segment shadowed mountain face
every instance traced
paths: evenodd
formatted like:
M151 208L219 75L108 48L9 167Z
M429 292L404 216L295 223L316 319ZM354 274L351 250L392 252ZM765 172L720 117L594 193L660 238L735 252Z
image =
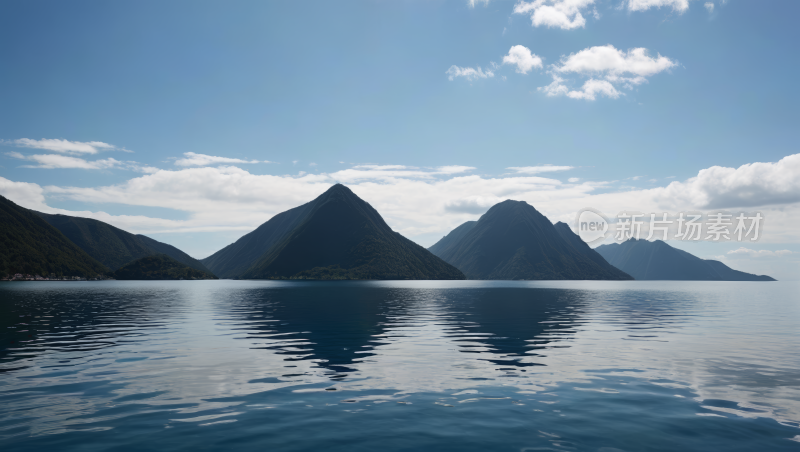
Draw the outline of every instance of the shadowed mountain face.
M216 279L212 274L194 269L164 254L157 254L144 257L136 260L123 266L114 273L116 279L121 280L179 280Z
M73 243L60 232L34 213L17 205L4 197L0 196L0 273L24 273L46 275L53 273L63 276L93 276L107 273L108 269Z
M376 210L343 185L337 184L309 204L302 206L308 209L301 221L276 243L249 269L239 277L253 279L276 278L339 279L463 279L464 275L457 269L438 258L422 247L391 230Z
M508 200L494 206L471 227L456 240L447 240L449 236L433 247L441 258L462 270L469 279L586 280L625 280L632 279L629 275L612 266L584 243L565 225L556 227L545 217L525 202Z
M660 240L653 241L639 240L632 238L622 243L616 243L598 246L595 250L610 263L620 269L630 274L637 280L697 280L720 281L775 281L771 277L764 275L755 275L735 270L718 261L701 259L691 254L673 247Z
M251 267L274 245L284 237L303 220L311 209L314 201L278 214L255 230L243 236L233 244L229 245L201 261L205 265L220 278L236 278L242 275Z
M113 270L143 257L158 254L165 254L181 263L201 272L210 273L210 271L197 260L191 257L177 248L142 235L135 235L98 220L64 215L54 215L31 211L46 221L92 257Z
M429 251L438 256L446 253L462 239L468 232L472 230L477 223L477 221L467 221L454 229L435 244L428 248Z

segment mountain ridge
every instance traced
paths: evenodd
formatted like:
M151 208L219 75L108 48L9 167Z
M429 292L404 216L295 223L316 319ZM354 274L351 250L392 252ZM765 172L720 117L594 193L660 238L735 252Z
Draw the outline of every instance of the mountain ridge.
M58 230L73 243L95 259L112 270L116 270L133 261L150 255L165 254L183 264L202 272L213 273L199 261L173 246L140 234L133 234L102 221L88 218L57 214L48 214L31 210L35 214Z
M336 184L310 203L300 206L308 209L291 230L275 243L252 267L242 274L241 278L362 279L463 279L464 275L459 270L443 261L425 249L392 230L375 209L342 184Z
M565 237L566 232L555 226L532 206L523 201L506 200L491 207L474 225L465 227L466 231L456 235L457 240L447 241L438 248L433 247L441 258L457 267L470 279L529 279L536 280L595 279L628 280L632 277L612 266L587 246L580 245Z
M15 273L48 275L52 273L61 276L80 276L91 277L110 273L109 269L89 255L58 230L33 212L20 206L0 195L0 273L14 274Z
M765 275L755 275L732 269L723 263L715 260L704 260L687 252L673 247L661 240L651 242L643 239L632 238L624 242L598 246L595 250L614 266L629 273L638 280L691 280L714 281L775 281L775 279Z

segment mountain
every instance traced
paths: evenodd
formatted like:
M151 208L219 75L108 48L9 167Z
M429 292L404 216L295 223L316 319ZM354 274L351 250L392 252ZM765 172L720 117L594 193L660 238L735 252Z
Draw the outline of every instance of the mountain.
M432 246L428 248L429 251L438 256L445 253L470 231L472 230L477 223L477 221L467 221L454 229Z
M771 277L764 275L755 275L735 270L718 261L701 259L687 252L675 248L660 240L652 241L632 239L623 242L598 246L595 250L614 266L630 274L637 280L698 280L721 281L775 281Z
M73 243L59 231L34 213L17 205L4 197L0 196L0 273L12 274L16 273L48 275L52 273L61 276L77 276L90 277L108 273L108 269Z
M164 254L193 269L203 272L213 274L211 271L198 260L190 256L181 250L173 246L153 239L144 235L138 234L135 236L150 249L153 254Z
M459 232L453 240L448 240L455 230L430 249L441 258L460 269L469 279L530 280L628 280L633 278L612 266L571 232L567 226L555 226L533 207L522 201L507 200L492 207L472 226L462 225L465 231Z
M561 222L557 222L554 226L556 230L564 241L565 241L577 251L600 266L608 266L610 263L601 255L594 250L576 234L571 229L566 223Z
M98 220L64 215L55 215L32 211L58 230L88 254L111 269L115 270L130 262L143 257L158 254L165 254L182 263L201 272L210 272L202 263L173 246L163 243L142 235L135 235Z
M306 216L313 206L314 201L276 215L253 231L243 236L233 244L229 245L210 256L200 261L215 274L221 278L236 278L243 274L251 267L274 245L298 225Z
M119 280L181 280L216 279L216 277L210 273L197 270L186 265L165 254L157 254L143 257L127 264L118 269L114 274L114 277Z
M204 260L212 268L222 268L220 275L250 279L284 278L311 279L464 279L464 275L457 269L438 258L422 247L391 230L376 210L343 185L337 184L311 202L278 215L232 245ZM235 274L235 270L243 268L254 255L267 248L243 273Z

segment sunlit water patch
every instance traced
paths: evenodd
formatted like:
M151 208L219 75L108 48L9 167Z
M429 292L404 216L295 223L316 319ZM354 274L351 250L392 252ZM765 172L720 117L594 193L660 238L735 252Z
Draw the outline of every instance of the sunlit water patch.
M127 282L9 283L0 286L0 442L2 450L299 450L470 450L703 451L800 450L800 287L797 283L629 282L379 282L304 283L225 281Z

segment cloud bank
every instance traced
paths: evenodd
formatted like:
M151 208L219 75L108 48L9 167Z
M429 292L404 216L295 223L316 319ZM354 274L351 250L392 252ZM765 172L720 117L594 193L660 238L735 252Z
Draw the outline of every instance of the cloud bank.
M187 167L190 166L205 166L217 164L245 164L266 163L270 163L269 161L247 160L208 155L191 152L184 152L184 157L175 161L175 165Z
M573 169L569 166L546 165L509 168L511 175L493 176L474 174L475 168L457 165L423 168L400 165L358 165L331 173L297 175L256 175L235 166L190 167L173 170L162 170L132 178L120 184L95 187L43 186L0 178L0 193L23 206L50 213L60 213L95 218L136 233L212 231L250 231L276 214L310 201L337 182L345 184L379 211L393 229L426 245L465 221L476 219L491 206L506 199L526 200L553 221L573 222L576 211L590 206L612 216L623 210L655 212L707 211L711 209L758 209L765 217L764 241L784 243L800 243L796 228L800 219L800 154L795 153L776 162L752 163L735 168L713 167L701 170L696 177L649 189L624 188L627 182L603 181L569 178L568 182L539 174L554 174ZM49 207L47 200L81 201L87 205L110 203L135 206L168 208L185 213L186 219L176 220L143 216L113 216L103 212L84 211L72 212Z
M44 139L36 140L25 138L20 139L4 141L3 143L18 147L47 150L61 153L74 154L96 154L102 151L121 150L127 152L131 152L107 143L96 141L86 142L70 141L63 139Z

